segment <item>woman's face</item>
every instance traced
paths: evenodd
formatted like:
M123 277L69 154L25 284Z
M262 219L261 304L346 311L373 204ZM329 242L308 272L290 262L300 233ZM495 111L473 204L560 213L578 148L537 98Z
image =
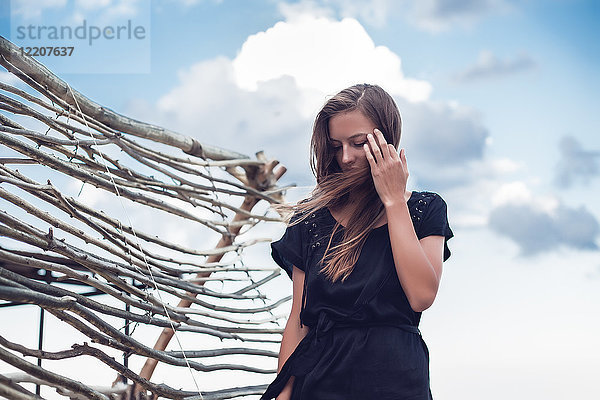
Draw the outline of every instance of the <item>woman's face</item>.
M329 133L332 149L339 166L344 172L350 168L361 167L366 167L368 163L363 146L367 142L367 134L372 133L376 127L361 111L355 110L349 112L338 114L330 118L329 123Z

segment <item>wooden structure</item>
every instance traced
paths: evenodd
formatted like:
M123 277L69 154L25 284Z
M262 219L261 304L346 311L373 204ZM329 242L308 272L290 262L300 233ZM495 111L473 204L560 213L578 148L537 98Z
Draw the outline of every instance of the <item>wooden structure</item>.
M39 387L47 386L72 399L227 399L262 394L276 369L256 367L254 363L210 362L218 357L250 355L268 360L267 365L276 365L277 352L260 347L266 343L272 348L280 341L281 321L272 310L290 300L290 296L274 301L266 298L260 287L281 274L278 268L246 265L243 257L249 246L271 240L251 237L250 229L266 221L282 221L282 217L268 217L272 203L281 203L283 189L275 185L286 169L258 152L255 160L245 155L201 143L194 138L128 118L98 104L75 90L34 59L21 54L15 45L0 36L0 65L27 84L24 90L0 81L0 308L0 318L5 307L31 303L41 308L40 335L43 331L44 313L49 313L86 340L59 351L45 351L42 345L34 349L3 336L0 327L0 360L13 366L18 372L0 374L0 395L12 399L39 399ZM236 386L236 379L229 379L229 386L210 391L196 386L184 390L173 387L153 373L158 363L182 370L177 373L228 371L232 378L242 371L257 374L258 385ZM118 378L113 382L81 382L76 374L53 373L53 361L87 356L91 368L110 368ZM175 219L183 228L193 226L193 234L206 245L201 249L167 238L160 223ZM238 346L205 349L185 348L172 335L195 335L194 344L215 337ZM102 200L99 207L73 195L73 187L81 188ZM132 333L131 325L159 328L158 334L141 338ZM157 221L139 228L129 220L132 213ZM38 395L22 386L25 381L38 384ZM134 358L145 365L137 370L132 366ZM168 343L178 348L167 352Z

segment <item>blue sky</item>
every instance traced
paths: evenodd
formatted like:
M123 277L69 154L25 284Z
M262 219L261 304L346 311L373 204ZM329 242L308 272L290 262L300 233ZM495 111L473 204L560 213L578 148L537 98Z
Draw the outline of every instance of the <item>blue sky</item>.
M600 369L600 256L600 178L600 79L599 2L574 0L390 1L323 0L317 1L168 0L147 2L48 0L37 2L36 14L26 0L13 1L10 19L5 6L2 34L22 23L62 25L84 18L106 24L131 19L149 28L149 36L141 47L102 45L85 49L106 60L121 51L141 56L111 72L90 73L92 55L71 61L72 72L61 72L64 60L42 59L74 88L98 102L128 116L169 127L208 143L249 154L262 149L289 168L281 184L295 182L302 188L290 191L289 199L298 199L313 183L307 161L311 122L325 98L347 85L365 80L383 85L398 102L404 121L403 140L411 174L410 189L438 191L448 202L450 222L456 236L449 244L454 256L446 263L437 303L424 313L421 327L431 352L432 388L435 397L450 399L496 399L564 399L598 395L594 372ZM291 283L283 276L277 294L291 291ZM139 70L127 70L140 61Z

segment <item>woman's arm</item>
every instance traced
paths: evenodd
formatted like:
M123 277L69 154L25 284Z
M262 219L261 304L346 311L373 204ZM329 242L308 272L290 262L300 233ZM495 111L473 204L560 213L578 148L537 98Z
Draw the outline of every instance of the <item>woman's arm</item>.
M419 241L414 229L406 201L404 197L406 190L406 183L409 176L405 152L403 148L399 155L392 144L387 144L385 138L380 130L374 129L375 136L367 134L368 143L363 146L371 171L376 190L385 207L394 262L398 277L412 309L416 312L420 312L430 307L436 296L442 271L444 236L427 236Z
M388 226L394 262L398 277L412 309L416 312L423 311L431 306L437 294L442 273L444 236L428 236L419 240L414 230L408 207L405 201L393 203L389 202L385 206L388 222Z
M278 372L281 370L286 361L296 348L299 342L307 335L309 327L304 326L300 328L300 313L305 273L294 265L292 274L293 286L293 293L292 306L290 314L284 330L279 353ZM277 396L277 400L288 400L291 396L294 379L294 376L292 376L281 393Z

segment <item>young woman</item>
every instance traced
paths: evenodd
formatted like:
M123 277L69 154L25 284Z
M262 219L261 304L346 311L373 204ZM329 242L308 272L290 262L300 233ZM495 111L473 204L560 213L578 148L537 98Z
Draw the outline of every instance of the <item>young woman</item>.
M359 84L343 90L327 101L315 120L311 144L311 165L317 184L310 197L290 207L293 215L282 238L272 244L272 257L287 273L293 281L292 309L282 338L277 376L260 399L295 400L337 400L364 399L423 400L432 398L429 383L429 353L418 328L421 312L430 307L436 296L442 273L442 263L451 255L446 243L453 235L448 223L445 202L438 194L425 191L407 191L408 168L404 148L397 154L401 133L401 118L394 100L379 85Z

